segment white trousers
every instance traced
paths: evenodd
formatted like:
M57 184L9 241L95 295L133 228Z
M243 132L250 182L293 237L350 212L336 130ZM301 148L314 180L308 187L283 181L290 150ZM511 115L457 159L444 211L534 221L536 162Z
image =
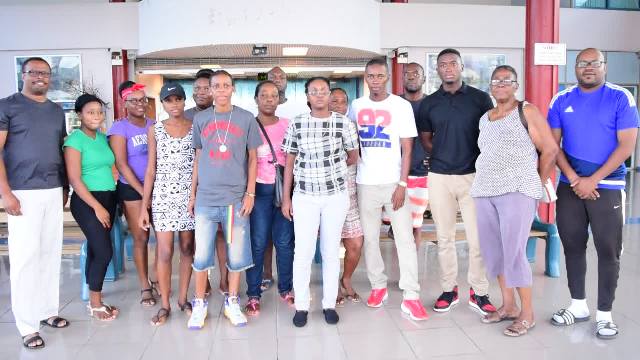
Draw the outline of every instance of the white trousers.
M334 308L338 292L338 285L340 268L339 249L341 238L341 233L349 205L349 194L345 191L336 194L316 196L294 193L292 200L294 219L295 245L293 267L293 286L295 293L295 304L296 310L308 311L310 306L310 291L309 287L312 261L314 257L318 235L320 229L320 248L322 259L323 298L322 303L323 309Z
M22 216L8 216L8 236L12 309L19 332L23 336L39 331L40 321L58 315L59 303L59 287L63 232L63 217L62 188L37 190L16 190L12 192L20 201Z

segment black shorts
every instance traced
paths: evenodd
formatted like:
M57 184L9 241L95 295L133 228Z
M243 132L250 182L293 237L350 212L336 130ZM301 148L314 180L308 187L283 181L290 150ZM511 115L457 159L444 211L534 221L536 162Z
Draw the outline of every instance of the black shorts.
M127 201L141 201L142 197L131 185L118 181L116 189L118 201L120 202Z

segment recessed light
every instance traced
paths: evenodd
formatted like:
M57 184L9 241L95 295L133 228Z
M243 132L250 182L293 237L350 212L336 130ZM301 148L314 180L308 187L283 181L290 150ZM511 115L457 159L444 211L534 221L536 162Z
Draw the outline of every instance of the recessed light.
M283 56L306 56L306 55L308 51L308 47L284 47L283 46L282 51Z

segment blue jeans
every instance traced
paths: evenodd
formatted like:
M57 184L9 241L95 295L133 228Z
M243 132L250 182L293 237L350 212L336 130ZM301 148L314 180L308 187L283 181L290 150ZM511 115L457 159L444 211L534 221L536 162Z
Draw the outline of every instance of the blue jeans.
M250 217L251 231L251 244L254 266L245 273L248 287L247 293L248 297L260 297L262 292L260 287L263 275L264 254L270 238L273 242L276 252L276 260L278 279L278 290L280 294L285 293L292 290L292 275L294 247L294 236L293 223L283 216L280 208L273 205L275 190L275 185L256 183L256 194L254 207Z
M215 248L215 241L219 222L225 236L225 240L227 256L227 267L229 271L234 272L242 271L253 266L251 248L249 216L241 216L240 212L242 205L240 201L232 206L195 206L195 254L192 268L196 271L204 271L214 267Z

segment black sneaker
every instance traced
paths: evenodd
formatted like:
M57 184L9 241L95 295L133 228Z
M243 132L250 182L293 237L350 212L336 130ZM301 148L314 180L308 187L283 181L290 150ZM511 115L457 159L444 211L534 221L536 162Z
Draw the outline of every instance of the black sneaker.
M332 309L328 308L330 309L323 309L323 313L325 318L325 321L329 324L333 324L331 325L338 323L339 319L339 317L335 309Z
M497 310L494 305L490 301L488 295L480 296L476 295L473 289L470 287L470 292L469 305L483 315L487 315L492 312L496 312Z
M296 311L294 316L293 319L293 324L297 327L303 327L307 324L308 311Z
M437 312L448 312L452 306L456 305L459 301L458 294L458 286L455 286L453 291L447 292L443 292L440 296L436 301L434 305L433 310Z

